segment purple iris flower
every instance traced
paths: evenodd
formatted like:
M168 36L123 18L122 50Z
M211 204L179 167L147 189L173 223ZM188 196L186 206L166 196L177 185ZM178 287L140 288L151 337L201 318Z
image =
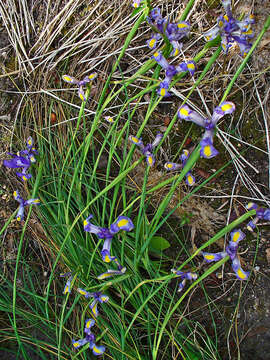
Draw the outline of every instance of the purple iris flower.
M66 272L68 273L64 273L60 274L60 277L68 277L68 279L65 285L64 289L63 294L71 293L71 282L73 279L72 272Z
M166 78L160 83L160 87L157 91L159 95L164 97L169 96L171 94L167 91L171 82L172 78L177 74L181 72L184 72L189 71L192 76L194 75L195 71L195 62L193 61L183 62L178 65L179 66L170 65L167 60L162 54L160 51L156 51L153 55L152 57L165 71Z
M24 217L24 208L29 205L33 204L38 205L40 204L40 200L36 198L34 199L24 200L20 195L18 190L17 190L13 193L15 200L19 202L19 207L16 218L18 222L19 221L23 221Z
M90 310L91 309L93 315L96 317L100 314L99 313L97 306L99 302L100 303L108 302L109 298L108 296L103 294L100 292L89 292L84 289L80 288L78 288L78 292L82 295L84 295L86 299L91 298L95 298L90 306Z
M87 85L87 83L91 82L92 81L97 77L97 73L91 73L91 74L87 76L82 80L80 81L73 77L68 75L63 75L62 78L64 81L69 83L72 84L78 85L79 89L78 90L78 94L79 98L83 101L86 101L85 93L84 92L83 87Z
M149 17L146 18L149 24L155 32L152 36L147 42L147 46L151 49L155 48L158 40L160 40L165 35L173 47L173 51L172 51L171 55L174 56L178 55L180 50L182 46L181 39L188 35L190 30L190 24L187 22L170 23L164 18L161 15L160 9L156 7L150 13Z
M35 155L38 155L38 151L34 148L33 144L33 140L31 136L29 137L28 137L26 142L27 148L27 149L20 151L20 155L22 156L26 156L27 159L30 160L31 163L35 163L36 162Z
M239 242L245 238L245 234L239 229L235 229L230 233L230 237L231 239L224 252L215 253L201 252L202 256L203 256L205 261L209 263L214 261L218 261L227 256L231 257L232 264L232 268L236 275L239 280L247 280L248 276L249 276L249 272L246 272L242 269L239 258L237 254L238 246L239 246Z
M86 318L84 331L86 335L85 338L77 340L72 340L72 343L75 348L78 348L88 343L89 344L89 348L92 350L94 355L101 355L104 353L105 349L105 347L103 346L97 346L95 342L96 342L96 340L95 335L91 332L91 328L95 325L95 320L91 319L87 319Z
M171 272L179 276L182 280L179 285L178 292L181 292L183 289L185 285L187 280L188 280L192 281L197 279L198 277L196 273L190 272L186 272L178 271L174 269L172 269Z
M27 173L28 170L32 163L34 163L36 160L34 155L38 155L38 151L33 147L33 142L32 137L28 137L27 142L27 149L21 151L16 154L12 153L8 153L12 158L13 159L5 160L3 161L3 165L9 168L22 168L21 172L16 172L16 175L24 181L25 181L32 177L32 175Z
M31 178L31 174L28 174L27 171L31 165L31 163L29 159L22 157L24 156L20 156L10 153L8 154L13 157L12 158L12 159L3 161L3 165L9 168L20 168L22 169L21 172L16 172L16 175L25 181L30 178Z
M247 229L250 231L252 231L255 229L256 225L260 219L261 220L270 221L270 208L259 208L258 205L252 202L250 202L246 205L246 209L249 210L255 209L256 211L256 215L255 219L250 221L247 225Z
M129 136L129 139L131 142L139 147L141 152L146 156L146 159L148 166L153 166L155 162L155 159L153 153L152 153L154 149L160 142L163 137L164 136L160 133L158 133L156 137L153 142L154 143L148 143L145 147L141 139L138 138L134 136Z
M251 47L251 45L248 40L253 37L253 32L251 28L251 24L255 23L253 15L247 16L241 21L236 20L232 15L231 0L223 0L222 3L226 14L218 17L217 21L217 25L213 28L205 33L204 34L205 39L208 41L215 39L219 34L221 37L221 45L223 50L227 54L229 50L235 42L238 43L240 49L241 55L245 57Z
M213 143L214 130L216 126L218 121L226 114L230 114L235 111L235 105L231 102L227 102L225 101L215 108L213 114L211 118L205 118L198 114L197 112L190 109L188 105L184 105L178 109L178 117L187 121L190 121L204 128L205 132L202 139L200 143L201 147L200 156L209 159L217 155L218 151L214 148Z
M126 267L122 267L121 265L118 265L118 270L110 269L109 269L105 272L101 274L97 277L99 280L103 280L113 276L116 275L123 275L126 271Z
M125 216L119 216L115 222L111 225L109 229L94 225L89 220L93 218L93 215L90 215L84 222L84 230L88 232L96 234L100 239L105 239L101 253L103 261L108 263L114 261L118 267L122 268L118 261L116 257L110 255L112 239L115 234L122 230L125 231L130 231L135 227L131 219Z
M182 164L179 164L170 162L164 163L166 164L164 166L166 170L172 171L180 169L184 167L190 155L189 151L185 149L184 148L183 152L180 157ZM189 186L193 186L195 183L195 178L191 173L190 171L185 175L186 179L186 184Z
M132 6L136 9L139 7L142 0L133 0Z

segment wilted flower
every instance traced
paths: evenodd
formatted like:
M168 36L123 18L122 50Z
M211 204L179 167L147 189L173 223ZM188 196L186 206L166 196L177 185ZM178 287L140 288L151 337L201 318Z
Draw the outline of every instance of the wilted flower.
M147 17L147 21L151 27L155 32L153 36L147 42L148 47L151 49L155 48L158 40L160 40L165 35L173 47L173 52L172 50L171 56L175 56L179 54L179 50L181 49L182 45L180 41L184 37L188 35L190 30L190 24L184 21L176 23L171 23L161 16L160 8L156 7L150 13L149 17Z
M95 324L95 320L91 319L86 319L85 323L85 327L84 331L86 335L85 338L77 340L78 341L72 340L73 347L78 348L88 343L89 343L89 347L93 352L94 355L100 355L104 353L105 349L105 347L103 346L97 346L95 342L96 340L95 336L91 331L91 326L92 328Z
M218 261L227 256L231 257L232 263L232 268L236 275L239 280L245 280L249 277L249 272L245 272L241 267L240 261L237 254L238 246L239 242L245 238L245 234L239 229L235 229L230 233L230 237L231 239L229 243L224 252L212 253L205 252L201 252L205 260L205 261L209 263L214 261Z
M94 299L91 305L90 304L90 308L94 316L97 317L99 313L98 309L97 307L98 303L108 302L109 298L108 296L103 294L100 292L88 292L84 289L80 288L78 288L78 291L80 294L85 296L85 298L89 298L93 297Z
M249 43L249 39L253 37L253 32L251 28L251 24L255 23L253 15L247 16L241 21L234 19L232 15L231 0L223 0L222 3L227 15L219 16L217 20L217 25L213 28L205 33L204 34L205 39L208 41L215 39L219 34L221 37L221 42L222 48L226 54L227 54L232 45L236 42L238 43L242 56L246 56L252 45Z
M80 81L73 77L68 75L63 75L62 78L65 82L67 82L71 84L75 84L79 86L78 93L79 98L83 101L86 101L85 93L84 92L83 87L87 85L87 84L95 79L97 75L97 73L92 73L84 78L84 79Z
M197 279L198 277L196 273L190 272L185 272L179 271L175 269L171 269L171 272L179 276L182 280L179 285L178 293L179 291L180 293L183 289L186 283L186 280L190 280L192 281Z
M235 105L231 102L222 102L221 105L216 107L211 118L204 118L195 111L191 110L188 105L184 105L178 109L178 117L187 121L190 121L206 129L202 139L200 143L201 147L200 153L201 157L209 159L217 155L218 151L213 147L213 142L214 130L219 119L220 119L226 114L230 114L235 111Z
M117 264L118 268L120 265L116 257L111 256L110 252L112 239L115 234L122 230L127 231L131 231L134 227L133 223L129 217L123 216L119 216L115 222L108 228L103 228L99 226L93 225L89 220L94 217L91 214L84 222L84 230L88 232L96 234L100 239L105 239L101 253L103 261L108 263L113 261Z
M166 76L164 80L160 83L160 87L157 91L159 95L165 97L170 96L170 94L168 91L169 86L173 77L177 74L181 72L184 72L189 71L193 76L195 72L195 62L193 61L183 62L178 65L179 66L170 65L160 51L158 51L153 54L152 58L156 60L159 65L165 70L165 74Z
M153 153L152 153L154 149L159 143L163 137L164 136L160 133L158 133L156 137L153 142L154 143L148 143L145 147L142 141L142 140L134 136L129 136L129 140L134 144L138 146L143 154L144 155L146 156L146 159L148 166L153 166L155 162L155 159Z
M19 202L19 207L16 218L18 222L19 221L22 221L24 218L24 208L29 205L33 204L38 205L40 204L40 200L36 198L34 199L24 200L20 195L18 190L17 190L13 193L15 200Z
M175 163L170 162L166 162L164 166L166 170L171 170L169 171L177 170L184 167L190 155L189 151L185 149L180 157L181 162L182 160L182 165ZM195 183L195 179L189 170L185 176L186 178L186 184L190 186L193 186Z

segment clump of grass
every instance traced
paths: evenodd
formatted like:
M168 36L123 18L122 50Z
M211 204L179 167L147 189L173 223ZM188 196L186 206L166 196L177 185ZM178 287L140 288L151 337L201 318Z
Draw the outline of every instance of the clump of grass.
M215 243L256 213L253 209L229 223L206 242L199 241L191 252L187 233L183 227L187 220L182 221L180 235L170 222L170 216L188 199L206 188L214 177L233 162L242 171L243 163L250 164L228 140L227 132L231 132L230 126L223 132L217 133L224 135L224 143L232 156L233 161L225 160L207 180L197 182L173 207L169 206L183 180L199 160L200 146L195 145L190 156L184 164L182 171L150 186L151 169L144 164L143 156L133 158L135 147L129 144L128 137L135 134L139 138L148 127L152 114L161 108L163 99L158 94L160 68L152 59L133 65L131 70L123 70L122 63L124 56L130 56L129 49L150 10L148 1L135 17L132 27L118 51L118 56L96 94L96 98L89 102L65 101L63 92L59 96L46 89L38 92L39 97L44 96L45 104L41 109L41 114L47 113L47 123L29 121L40 107L38 103L32 104L29 96L21 108L28 119L27 125L36 133L40 158L32 184L42 203L38 212L39 224L44 232L45 246L53 261L46 286L42 289L36 289L36 274L25 260L22 250L29 214L24 225L18 246L14 283L5 277L0 304L10 323L9 329L1 330L6 339L15 338L19 347L10 351L27 359L33 350L42 358L53 356L59 359L88 357L84 347L77 354L72 347L72 339L82 338L85 320L91 316L90 301L76 292L76 288L83 288L90 292L100 291L109 296L109 301L101 307L97 320L97 341L107 347L105 358L122 359L156 359L181 357L191 359L221 358L214 308L203 282L229 260L229 253L216 263L204 271L200 260L196 257L202 250ZM175 101L181 106L187 103L194 108L202 102L208 114L210 96L204 95L218 80L218 75L212 76L215 66L219 66L221 48L217 39L206 45L200 45L199 39L192 43L192 47L198 46L198 51L181 49L181 55L186 62L191 55L199 67L198 77L184 86L184 94L179 92L179 84L185 74L180 72L170 83L170 91L176 96ZM112 242L113 255L127 268L126 272L105 281L98 280L98 275L107 269L100 256L102 240L84 231L83 222L90 214L94 214L99 226L108 228L120 214L132 219L135 225L134 230L128 233L117 233ZM67 32L65 39L73 44L72 51L61 48L52 52L51 59L48 53L50 47L64 27L67 21L76 16L76 3L68 2L50 23L47 11L45 31L53 24L57 28L50 36L43 31L31 51L41 55L43 67L58 56L58 50L64 53L52 66L60 65L59 72L66 68L76 53L78 33ZM268 21L246 58L231 65L224 63L231 72L230 81L223 87L219 88L215 103L223 103L233 89L256 46L269 26ZM185 314L188 306L198 291L209 310L207 326L212 326L214 330L213 338L209 336L203 325ZM202 273L178 295L170 270L174 266L180 271ZM160 150L177 122L177 111L175 111L160 143L154 152L159 168L163 163ZM63 295L59 289L60 270L73 272L68 284L72 292ZM164 228L169 229L171 248L180 246L180 255L174 254L173 259L163 251L168 242L163 232ZM126 176L136 177L136 170L143 167L144 171L139 186L135 189L130 186ZM24 321L32 328L37 329L38 336L21 330L20 321ZM21 290L16 283L22 269L25 274L25 281ZM180 20L184 20L195 3L190 0ZM56 109L60 123L53 124L51 115ZM138 123L137 110L143 108L143 122ZM164 56L170 53L170 43L165 41ZM156 203L157 192L167 189L162 198ZM40 67L26 58L33 72ZM18 59L22 67L28 70L23 56ZM109 123L103 120L108 113L114 120ZM256 199L265 200L261 193L255 190ZM5 13L3 18L11 23L15 20ZM85 99L91 98L91 88L85 92ZM147 93L148 97L145 105L141 100ZM86 23L82 20L79 29L84 29ZM11 303L8 296L11 290L13 298ZM182 144L179 151L183 149L184 139L182 134ZM6 231L8 221L1 232ZM117 16L114 8L112 15Z

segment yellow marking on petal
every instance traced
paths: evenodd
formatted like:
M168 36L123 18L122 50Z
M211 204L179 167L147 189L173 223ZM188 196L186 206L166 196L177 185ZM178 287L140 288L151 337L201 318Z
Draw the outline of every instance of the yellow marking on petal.
M102 354L102 351L95 346L94 346L92 350L96 353L98 354Z
M208 255L204 255L204 258L208 260L212 260L215 259L215 256L211 254L211 256L209 253Z
M187 179L189 184L191 185L195 182L194 181L193 177L189 175Z
M35 203L39 203L41 201L39 199L35 199L34 202Z
M85 290L79 289L78 288L78 292L82 295L86 295L87 292Z
M224 15L223 18L227 21L229 21L229 19L227 15Z
M185 117L187 117L189 114L188 110L186 108L182 107L183 108L180 108L179 112L181 112L179 113Z
M212 153L211 147L208 145L207 144L204 148L203 153L204 151L205 156L210 157Z
M175 48L174 52L174 56L177 56L179 53L179 49L177 48Z
M99 281L100 280L102 280L108 277L112 276L112 274L110 273L104 273L98 276Z
M186 150L183 150L184 155L187 156L189 155L189 151L185 149Z
M94 74L90 74L88 77L90 80L94 78L96 75L96 73L92 73Z
M15 190L13 194L15 198L16 197L18 196L18 195L16 191Z
M28 141L28 145L32 145L32 140L30 138Z
M96 316L98 315L97 308L97 302L92 309L93 314Z
M86 220L84 220L83 224L84 226L88 225L88 221Z
M22 176L22 179L25 181L28 179L24 176Z
M104 259L104 262L108 263L112 261L111 260L109 256L107 254Z
M76 342L72 344L74 345L73 346L76 348L81 345L78 343L80 342Z
M172 168L174 166L171 164L167 164L167 168Z
M195 69L195 67L193 63L191 63L187 65L188 69Z
M151 156L149 156L148 159L149 166L151 166L153 164L153 160Z
M113 123L114 121L112 117L107 117L106 119L108 122Z
M17 221L21 221L21 217L17 217Z
M108 299L108 297L104 295L101 295L100 297L102 301L107 301Z
M85 326L86 328L90 328L91 322L91 320L88 320Z
M160 93L161 96L165 96L166 92L166 89L165 88L161 88Z
M254 203L253 202L249 202L246 207L248 209L250 209L253 205Z
M241 278L243 280L244 280L248 277L247 276L240 268L237 270L237 273L240 279Z
M69 82L73 80L68 76L63 76L63 79Z
M80 92L79 96L82 101L85 101L84 97Z
M156 40L157 39L151 39L149 42L149 47L152 48L155 46Z
M210 36L206 36L206 40L209 41L211 37Z
M126 219L121 219L117 224L118 227L122 227L127 225L128 224L128 220Z
M66 287L65 285L64 294L66 294L70 291L67 290L69 290L69 286L67 285Z
M221 21L219 21L219 27L223 27L223 22Z
M239 232L235 232L232 238L233 243L234 242L237 242L240 236L240 233Z
M139 141L140 140L135 137L133 137L131 138L133 142L138 143Z
M156 57L158 57L159 56L159 52L155 52L153 56Z
M135 3L133 4L134 8L138 8L139 4L138 6L138 3Z
M179 29L188 27L188 25L184 23L180 23L177 25Z
M222 111L224 111L224 112L229 110L232 109L232 105L227 103L221 106Z

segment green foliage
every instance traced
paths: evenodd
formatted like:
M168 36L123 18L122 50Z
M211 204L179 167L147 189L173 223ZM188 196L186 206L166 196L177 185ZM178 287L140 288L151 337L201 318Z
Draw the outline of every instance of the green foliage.
M201 328L202 342L194 341L192 335L194 322L185 317L185 304L195 286L199 286L207 304L209 300L202 281L225 263L228 257L209 267L179 295L170 270L175 265L180 269L197 270L194 259L204 249L226 235L233 229L255 214L254 210L246 213L220 231L191 254L189 242L180 234L180 230L189 220L185 215L176 230L170 217L178 207L211 181L229 162L217 169L216 174L211 176L182 198L172 210L169 205L186 175L199 160L200 146L196 147L182 170L176 174L151 185L151 170L146 166L144 156L134 161L135 147L129 143L128 136L135 134L131 124L137 121L138 105L131 105L146 94L150 95L143 121L138 126L136 136L142 136L161 100L156 94L160 67L155 68L150 79L138 93L129 96L128 90L140 79L145 78L156 65L153 60L147 60L131 78L123 78L116 84L112 84L111 79L115 71L120 68L121 60L149 11L147 5L127 36L122 49L102 89L94 115L90 119L85 111L86 104L82 103L79 113L67 104L61 104L66 118L77 117L76 125L69 123L57 131L45 128L36 128L40 161L35 170L32 197L38 195L42 203L37 212L41 226L46 236L45 249L52 263L46 284L40 285L39 277L25 257L23 249L26 244L26 229L31 214L30 210L17 245L17 260L12 265L15 269L13 280L2 274L0 309L9 326L4 330L0 330L5 340L16 339L17 347L11 346L10 351L19 358L30 359L33 353L41 359L89 359L89 350L83 347L77 352L73 349L71 339L82 339L85 319L91 317L89 307L92 301L79 295L76 290L79 286L90 291L102 291L110 297L109 302L98 307L101 314L97 319L97 341L107 347L104 358L119 359L171 359L174 353L179 358L194 360L219 358L215 319L210 316L214 331L214 341ZM129 216L136 226L132 232L115 234L112 243L112 252L127 269L126 274L100 282L96 277L108 268L101 259L100 252L103 242L94 234L86 233L83 229L83 220L92 213L97 226L107 227L120 215ZM220 56L221 48L210 54L211 46L219 45L219 39L205 46L194 58L196 62L206 59L203 69L182 104L194 93ZM104 115L118 96L124 99L117 111L113 124L104 126ZM61 295L64 284L59 276L61 271L71 271L74 275L71 294ZM224 93L223 100L227 97L234 84L259 40L240 65ZM155 152L161 148L177 120L176 112ZM158 190L167 190L153 212L153 204ZM143 167L145 168L136 188L132 181ZM190 0L183 14L182 20L186 17L194 3ZM12 219L11 217L0 232L4 233ZM168 238L164 234L162 226L167 228ZM185 74L181 74L172 85L179 81ZM55 106L53 99L49 110ZM173 260L168 255L173 250ZM138 15L136 9L131 16Z
M164 238L160 236L153 236L149 245L149 250L153 251L162 252L164 250L168 249L170 247L170 243Z

